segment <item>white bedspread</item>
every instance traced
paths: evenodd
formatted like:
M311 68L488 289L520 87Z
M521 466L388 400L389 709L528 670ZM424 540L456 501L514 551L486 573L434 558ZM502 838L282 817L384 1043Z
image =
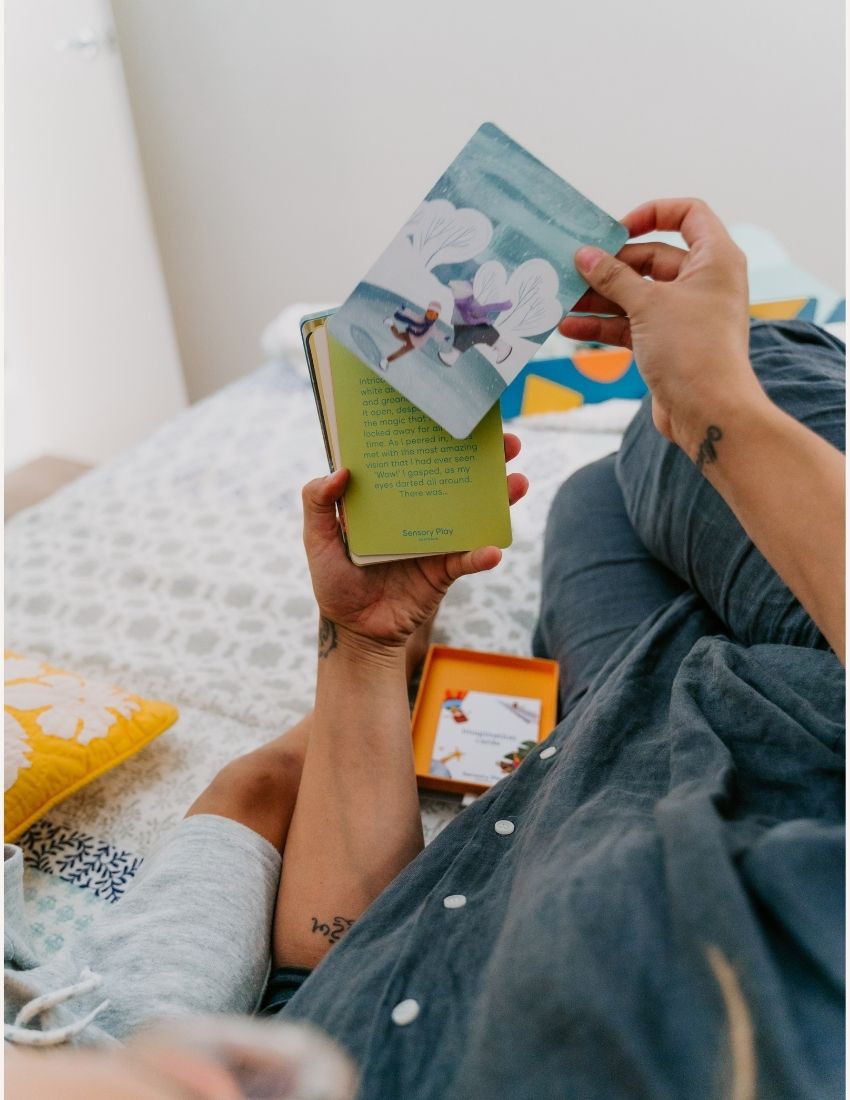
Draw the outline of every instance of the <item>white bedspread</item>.
M162 830L173 825L224 762L276 735L311 707L314 683L316 613L301 541L300 485L327 470L312 394L298 366L275 363L260 369L178 417L142 443L6 525L7 647L179 706L179 723L133 758L51 811L22 841L30 864L30 901L48 916L64 908L77 921L77 887L114 901ZM513 510L514 544L495 573L462 581L450 593L439 616L434 640L484 650L528 653L537 609L542 533L549 504L557 487L572 470L615 449L637 402L612 402L513 422L523 441L524 453L515 465L532 479L530 496ZM422 810L429 838L459 808L457 799L425 796ZM73 885L56 901L57 878Z

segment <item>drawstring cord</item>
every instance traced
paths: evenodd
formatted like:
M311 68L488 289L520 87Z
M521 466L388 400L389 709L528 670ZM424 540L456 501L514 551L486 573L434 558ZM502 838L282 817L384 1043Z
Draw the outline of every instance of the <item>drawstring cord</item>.
M42 1030L36 1030L25 1026L43 1013L77 996L93 991L102 984L102 977L85 968L81 973L79 982L52 992L36 997L23 1006L17 1015L13 1024L4 1026L4 1039L20 1045L37 1046L50 1046L62 1044L77 1035L95 1019L110 1003L108 999L97 1006L85 1017L63 1026Z

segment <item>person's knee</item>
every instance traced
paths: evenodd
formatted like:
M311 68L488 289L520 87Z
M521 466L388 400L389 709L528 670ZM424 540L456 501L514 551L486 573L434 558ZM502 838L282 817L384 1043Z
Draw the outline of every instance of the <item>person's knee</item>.
M210 794L233 807L244 807L256 810L279 805L282 798L290 797L297 789L301 771L301 761L297 754L287 752L286 748L271 750L264 748L247 754L230 762L218 773L209 788Z
M636 413L625 429L619 450L615 459L615 469L618 482L626 499L636 491L644 481L653 464L674 446L659 433L653 420L651 396L647 395L641 402Z
M615 463L615 474L627 516L640 539L664 565L672 568L672 560L667 543L668 528L676 516L688 512L688 505L701 490L704 480L686 454L659 432L653 420L651 399L646 397L626 430Z
M616 456L612 454L578 469L560 486L553 499L549 514L547 535L572 527L597 504L601 496L609 491L612 481L615 460Z
M813 323L797 321L779 322L753 322L750 335L750 361L759 381L773 403L841 451L845 450L845 348L843 343Z

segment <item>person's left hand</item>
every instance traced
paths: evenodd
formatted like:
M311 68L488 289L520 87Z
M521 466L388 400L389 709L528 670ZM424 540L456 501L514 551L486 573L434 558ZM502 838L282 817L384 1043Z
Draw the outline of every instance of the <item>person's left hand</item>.
M404 559L361 567L356 566L347 558L340 534L335 504L343 495L349 476L347 469L340 469L333 474L310 482L303 488L304 540L315 594L322 618L365 641L382 645L403 646L413 632L433 616L450 585L461 576L493 569L501 559L501 551L492 545L471 551ZM524 475L515 473L507 477L509 503L513 505L527 493L528 481ZM520 452L520 440L512 434L505 434L505 457L508 462Z

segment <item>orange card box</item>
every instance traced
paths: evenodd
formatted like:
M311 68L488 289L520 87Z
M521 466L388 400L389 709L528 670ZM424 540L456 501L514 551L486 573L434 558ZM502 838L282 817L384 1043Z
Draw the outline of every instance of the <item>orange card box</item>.
M417 780L420 787L460 793L480 794L489 789L489 785L431 775L433 753L441 712L447 698L461 687L464 692L476 691L541 700L540 721L537 742L544 740L557 724L558 665L555 661L504 654L484 652L431 644L426 659L412 717L414 756Z

